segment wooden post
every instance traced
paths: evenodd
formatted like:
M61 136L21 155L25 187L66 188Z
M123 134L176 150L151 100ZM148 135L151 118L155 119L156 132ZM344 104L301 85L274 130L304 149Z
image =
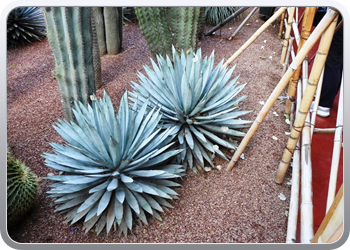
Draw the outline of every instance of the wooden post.
M303 17L302 27L301 38L299 42L297 53L299 53L299 52L309 37L311 32L312 26L312 25L317 8L315 7L306 7L305 12L304 19ZM288 96L295 96L297 84L298 79L299 79L301 68L299 67L296 72L295 71L292 78L290 81L288 91ZM290 114L291 110L290 109L291 104L290 100L286 100L286 107L285 112L286 114Z
M338 14L335 10L329 10L319 24L312 33L310 37L306 42L303 47L293 61L285 74L277 85L259 113L256 119L241 142L230 161L226 169L230 171L239 158L242 153L249 142L251 138L258 128L260 124L264 119L266 117L267 113L280 95L289 82L289 80L305 58L306 56L317 41L333 20Z
M339 99L338 110L336 124L334 140L333 153L332 158L331 169L330 173L329 186L327 200L327 210L325 211L328 211L332 203L333 203L336 192L336 182L337 180L339 163L341 150L342 146L343 126L343 82L342 82L340 90Z
M257 39L260 34L270 26L272 22L276 20L287 8L288 7L281 7L278 11L274 13L274 15L269 18L251 37L251 38L238 49L226 62L222 67L221 69L222 69L229 66L229 64L233 61L247 48Z
M326 18L328 13L334 13L331 23L323 35L319 46L318 53L311 71L309 81L304 94L300 108L297 113L295 121L292 129L285 149L280 163L277 171L275 180L278 185L282 183L289 165L290 161L298 139L300 135L301 128L303 127L305 120L310 108L322 70L323 70L327 56L333 36L336 23L337 22L338 12L331 9L325 16ZM318 25L323 24L324 17Z
M290 10L287 23L287 26L284 39L283 47L281 55L281 59L280 63L283 64L285 60L286 55L288 47L288 44L290 37L291 30L296 7L291 7Z
M249 19L259 7L254 7L254 8L244 20L240 25L235 31L228 39L228 40L232 40L239 31L243 26Z

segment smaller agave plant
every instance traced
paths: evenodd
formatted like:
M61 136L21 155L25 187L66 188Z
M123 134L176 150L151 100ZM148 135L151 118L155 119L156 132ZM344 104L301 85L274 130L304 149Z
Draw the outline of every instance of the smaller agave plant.
M107 234L113 225L115 229L117 224L120 231L127 235L128 229L132 230L134 217L147 224L147 213L161 220L159 212L163 212L163 208L172 207L168 200L175 199L179 196L173 189L181 185L173 180L184 175L183 166L168 163L169 159L182 151L178 149L171 149L173 142L172 129L165 130L157 127L161 116L160 112L156 108L147 113L147 100L138 112L135 111L137 101L130 110L126 91L123 96L117 116L114 113L113 104L105 91L103 99L98 100L94 97L91 105L86 108L83 104L75 102L74 113L77 123L59 120L54 127L59 134L67 141L66 145L51 143L55 154L44 153L45 165L65 174L44 177L49 180L55 181L48 192L58 206L56 211L66 212L67 220L73 224L84 217L84 229L88 232L96 223L96 231L98 235L106 225Z
M46 35L46 25L43 12L40 7L19 7L12 10L9 14L7 20L7 43L12 46L29 44L35 41L39 41L43 39Z
M219 149L219 145L231 149L236 149L238 145L236 140L228 138L246 135L236 129L245 127L251 122L237 118L250 112L239 110L238 105L246 96L237 97L238 93L243 89L245 85L236 85L238 76L229 81L235 67L222 69L223 59L214 70L214 52L202 61L201 48L194 54L192 50L187 54L182 51L180 56L173 46L173 61L168 57L157 56L158 65L151 59L153 70L146 66L144 68L148 77L139 72L139 84L132 81L132 86L135 91L130 93L130 99L134 101L139 100L143 103L147 101L150 108L160 107L163 114L161 121L164 128L174 127L180 148L185 150L177 156L177 161L195 171L205 169L205 160L214 168L213 158L216 154L222 158L228 160L224 153Z

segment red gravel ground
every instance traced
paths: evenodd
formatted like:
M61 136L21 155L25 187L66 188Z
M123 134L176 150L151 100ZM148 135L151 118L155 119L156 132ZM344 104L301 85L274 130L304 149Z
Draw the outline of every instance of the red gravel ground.
M133 231L126 237L113 230L108 234L104 231L98 235L92 231L85 234L82 228L82 221L73 225L65 224L63 215L55 213L52 201L46 193L49 189L50 181L40 180L41 189L34 206L18 226L8 230L9 237L15 242L22 243L212 243L285 243L287 223L287 212L289 207L290 187L288 183L291 177L289 170L283 184L279 185L274 182L275 175L287 138L285 132L289 131L289 125L285 123L284 110L285 104L277 101L271 109L244 151L244 159L240 159L230 173L225 170L227 163L220 159L215 159L215 163L222 166L222 171L216 169L200 175L189 173L177 191L180 198L172 202L173 208L162 213L162 221L149 218L149 225L136 225ZM28 46L9 50L7 54L7 143L14 155L24 162L41 179L54 171L46 166L41 156L43 152L52 152L49 142L64 143L51 125L59 118L64 118L56 80L51 73L54 69L54 59L47 39ZM266 101L281 77L282 67L280 60L282 45L278 35L280 23L276 21L244 52L232 64L238 64L232 76L240 75L239 83L248 83L240 95L249 95L240 105L242 110L253 110L244 119L253 121L263 106L261 102ZM144 72L142 65L149 64L151 55L137 23L128 23L124 28L122 53L115 55L106 55L101 58L103 87L96 92L101 97L104 88L109 94L115 107L119 107L119 101L125 90L131 90L130 83L137 80L137 71ZM204 54L208 55L215 49L216 64L223 59L227 60L264 22L258 18L258 10L232 41L227 40L243 20L225 25L212 36L203 37L199 44ZM232 152L226 152L228 158L232 156ZM280 199L280 194L285 196L286 200Z

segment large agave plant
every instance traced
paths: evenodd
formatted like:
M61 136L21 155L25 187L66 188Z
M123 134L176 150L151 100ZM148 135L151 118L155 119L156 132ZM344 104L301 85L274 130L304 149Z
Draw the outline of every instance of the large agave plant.
M46 26L43 12L41 8L37 7L19 7L12 10L9 14L7 20L7 42L10 46L23 45L29 44L35 41L39 41L43 39L46 35Z
M59 134L67 141L66 145L51 143L55 154L44 153L46 165L65 174L49 176L45 179L56 181L48 193L55 198L55 203L59 205L56 210L66 212L67 218L72 224L84 217L84 229L88 232L96 223L96 230L99 234L106 225L107 234L113 225L121 230L126 236L128 229L132 229L134 216L147 225L147 213L161 220L159 213L163 211L163 207L172 207L168 200L177 198L177 194L172 188L180 185L171 179L183 176L184 170L181 165L169 164L167 160L182 151L177 149L171 149L172 129L165 130L157 128L161 115L159 110L154 109L146 114L147 100L138 112L134 111L137 103L134 104L133 109L129 109L128 104L127 91L122 98L117 116L115 116L113 107L109 96L105 93L103 99L99 100L95 99L86 109L81 103L75 103L74 113L77 123L59 120L54 127Z
M149 99L148 105L152 108L159 106L163 115L161 121L164 127L175 127L174 133L176 133L180 148L186 150L177 156L178 161L194 170L205 168L205 160L214 168L213 158L216 154L224 159L228 160L223 152L219 149L219 145L232 149L237 149L237 142L228 138L232 137L243 136L245 133L235 130L246 126L249 121L242 120L237 118L251 111L240 111L237 105L247 96L236 97L245 85L236 86L237 77L230 81L234 66L229 71L225 68L221 70L223 60L214 68L214 52L202 61L200 48L195 55L192 51L186 55L183 51L180 56L173 47L173 61L168 57L157 56L158 65L151 59L153 70L146 66L144 68L148 77L139 72L139 84L133 82L134 92L130 93L130 99L134 101L139 100L144 103Z

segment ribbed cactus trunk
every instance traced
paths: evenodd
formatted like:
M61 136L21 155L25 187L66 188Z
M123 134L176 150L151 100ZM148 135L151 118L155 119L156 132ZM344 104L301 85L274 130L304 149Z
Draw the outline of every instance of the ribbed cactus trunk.
M121 52L122 47L123 25L123 7L93 7L93 12L96 24L97 37L100 50L100 56L107 54L115 55Z
M47 36L53 52L55 60L55 72L58 80L59 88L61 94L64 111L67 119L74 120L74 116L72 110L73 101L79 101L86 105L90 102L90 95L95 94L97 89L101 86L101 65L98 45L93 15L91 7L45 7L45 14L47 25Z
M172 53L173 44L178 51L182 50L186 51L191 48L195 51L197 48L198 41L204 29L204 23L205 19L203 7L135 7L135 12L139 21L141 31L146 40L149 49L153 56L159 54L163 56L168 55L171 57Z

